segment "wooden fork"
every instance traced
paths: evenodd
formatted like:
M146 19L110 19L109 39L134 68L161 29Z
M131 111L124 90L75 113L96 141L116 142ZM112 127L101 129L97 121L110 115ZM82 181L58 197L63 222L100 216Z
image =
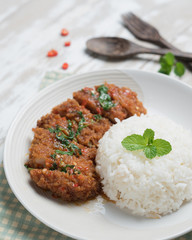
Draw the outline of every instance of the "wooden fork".
M182 51L177 48L170 43L162 37L157 29L151 25L141 19L131 12L122 15L123 23L126 28L138 39L144 41L152 43L155 45L162 47L168 48L174 50L176 50L182 52ZM190 63L185 63L188 69L192 71L192 64Z

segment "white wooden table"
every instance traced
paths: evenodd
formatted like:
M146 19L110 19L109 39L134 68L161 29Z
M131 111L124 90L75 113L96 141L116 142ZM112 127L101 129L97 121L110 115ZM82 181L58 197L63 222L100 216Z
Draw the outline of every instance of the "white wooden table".
M129 11L133 11L145 20L157 27L165 38L181 49L192 52L192 17L191 13L192 5L192 0L116 0L26 0L0 0L0 91L0 162L3 158L3 148L6 134L11 123L17 113L24 104L33 96L38 92L41 81L46 72L54 70L63 71L60 66L65 62L69 62L69 69L64 72L69 73L80 73L95 70L109 68L130 68L148 70L157 72L159 68L158 60L159 56L145 55L140 55L139 58L117 62L105 62L100 59L95 59L85 53L85 43L87 39L96 36L116 36L128 38L137 42L131 34L121 25L121 14ZM53 48L59 51L59 55L54 58L47 58L46 53ZM192 73L188 72L180 80L192 85ZM67 28L71 33L66 37L61 37L60 32L62 28ZM63 46L66 40L70 40L72 44L68 48ZM144 45L149 46L149 44L141 43Z

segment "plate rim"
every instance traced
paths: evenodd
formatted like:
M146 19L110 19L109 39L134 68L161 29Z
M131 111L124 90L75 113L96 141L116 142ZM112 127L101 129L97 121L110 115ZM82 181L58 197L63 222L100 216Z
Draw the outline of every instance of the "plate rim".
M6 166L6 162L7 149L9 141L11 140L10 137L12 130L17 122L17 120L22 113L24 113L35 100L36 99L41 97L52 89L52 87L56 88L60 85L62 85L63 81L69 81L75 77L81 77L92 74L105 73L113 71L125 72L128 74L134 73L149 74L154 76L160 76L166 78L170 81L174 82L174 84L182 85L192 90L192 86L186 83L179 80L175 79L172 77L151 71L132 69L126 68L128 69L122 68L119 69L115 68L110 68L108 69L102 69L93 71L89 71L84 73L75 73L70 76L65 76L61 79L51 84L38 92L29 98L27 102L23 105L14 118L8 130L5 140L3 155L3 166L6 178L10 188L15 196L28 212L38 219L47 226L56 231L72 238L82 239L82 238L76 235L71 234L71 233L66 231L62 233L61 233L60 229L54 226L54 227L45 220L24 203L21 197L20 197L12 186L9 176L7 167ZM182 235L187 233L192 230L192 225L190 228L186 229L185 230L173 235L167 237L166 239L170 239L181 236Z

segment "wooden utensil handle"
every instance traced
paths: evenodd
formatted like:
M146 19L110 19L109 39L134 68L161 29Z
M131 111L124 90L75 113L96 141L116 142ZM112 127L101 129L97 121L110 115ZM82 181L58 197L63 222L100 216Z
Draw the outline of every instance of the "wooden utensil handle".
M154 54L163 55L169 52L170 52L177 58L184 61L188 61L188 62L192 61L192 53L188 53L173 49L172 50L168 49L153 49L143 48L142 51L142 53L147 53Z
M160 36L159 40L155 44L159 46L168 48L172 50L178 50L176 51L183 52L180 50L174 46L169 42L167 40ZM192 63L186 62L184 62L184 63L189 70L192 71ZM171 50L170 52L172 52Z

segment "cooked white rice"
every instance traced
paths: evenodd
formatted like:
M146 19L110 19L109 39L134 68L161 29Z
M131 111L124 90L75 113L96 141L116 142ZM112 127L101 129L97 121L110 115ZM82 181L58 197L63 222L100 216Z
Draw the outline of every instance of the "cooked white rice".
M169 119L161 116L150 116L144 115L140 117L135 116L113 125L100 141L96 159L97 166L96 168L102 179L104 193L121 208L126 208L131 210L133 214L141 215L149 217L158 217L179 209L184 201L188 201L192 199L192 136L190 131L186 130L181 126ZM150 128L155 131L155 138L161 138L170 142L172 146L172 151L168 154L161 157L156 157L152 159L147 159L142 151L128 151L121 145L121 141L127 136L133 134L142 134L146 128Z

